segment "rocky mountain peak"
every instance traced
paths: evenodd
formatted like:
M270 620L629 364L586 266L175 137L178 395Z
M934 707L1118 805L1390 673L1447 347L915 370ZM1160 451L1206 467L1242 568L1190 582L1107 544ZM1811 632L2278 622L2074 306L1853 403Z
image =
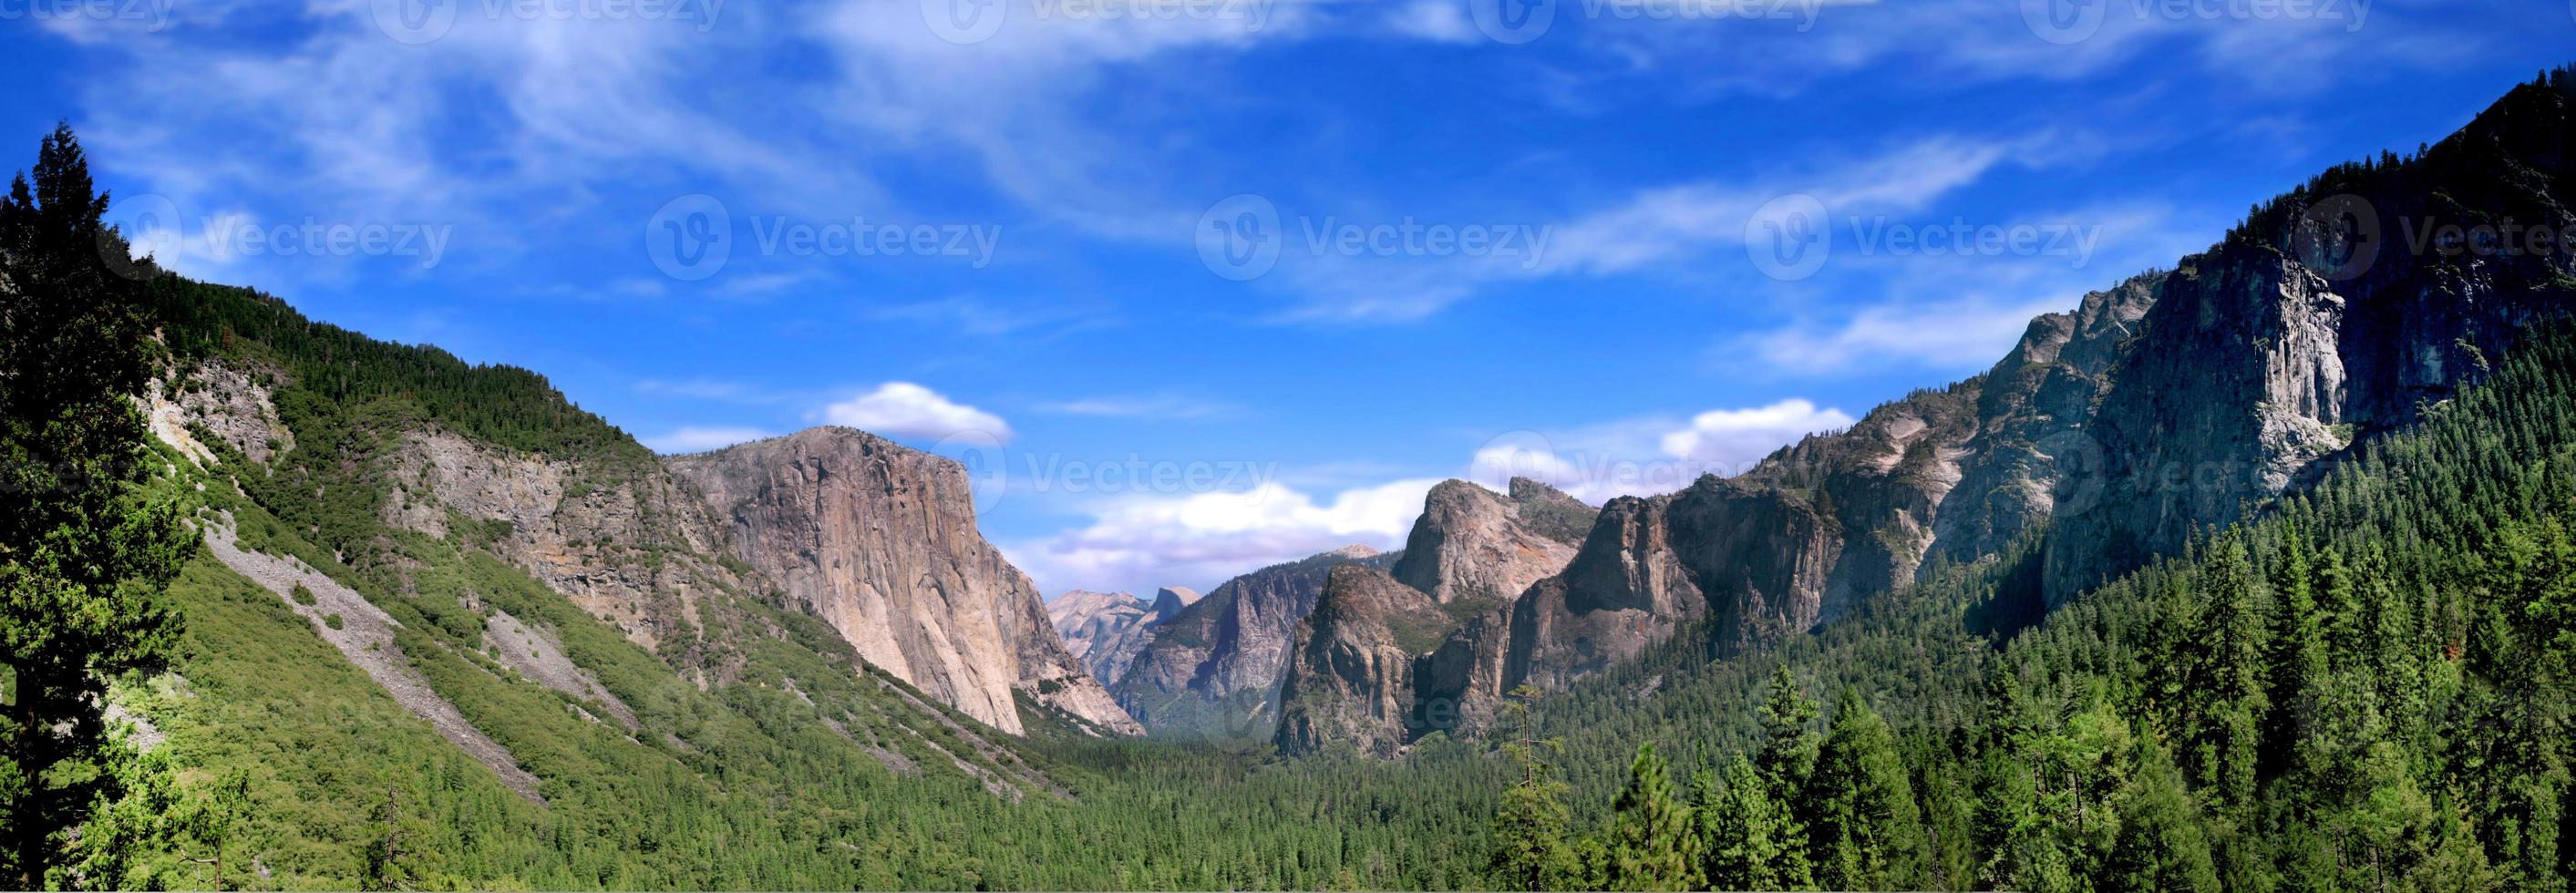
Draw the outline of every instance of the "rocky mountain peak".
M1200 593L1186 587L1163 587L1158 590L1150 608L1150 612L1155 622L1167 621L1176 616L1183 610L1199 601L1202 597Z
M826 426L707 453L665 459L673 474L695 487L720 516L730 519L739 557L774 580L789 597L832 625L871 663L985 723L1012 734L1025 729L1014 695L1021 694L1105 731L1140 731L1069 651L1055 630L1032 582L977 533L968 479L959 464L857 430Z

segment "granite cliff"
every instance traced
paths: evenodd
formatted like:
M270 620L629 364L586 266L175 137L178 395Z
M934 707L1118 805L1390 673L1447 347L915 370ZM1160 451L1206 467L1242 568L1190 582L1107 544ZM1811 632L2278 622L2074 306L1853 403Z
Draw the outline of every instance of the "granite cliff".
M775 582L789 599L830 624L870 663L999 730L1017 734L1026 728L1017 701L1022 696L1100 731L1123 734L1141 731L1071 654L1050 623L1033 583L978 534L967 477L957 464L853 429L826 427L707 453L666 458L665 465L731 525L737 558Z

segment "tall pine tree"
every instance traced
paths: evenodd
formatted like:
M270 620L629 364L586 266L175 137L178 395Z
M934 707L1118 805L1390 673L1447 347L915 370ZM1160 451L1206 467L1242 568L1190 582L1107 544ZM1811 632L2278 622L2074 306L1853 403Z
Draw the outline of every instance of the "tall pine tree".
M1614 804L1615 811L1605 844L1608 858L1606 884L1610 889L1628 891L1692 890L1705 886L1701 873L1700 841L1690 805L1683 802L1670 776L1669 765L1648 744L1641 746L1631 766L1631 779Z
M1893 731L1852 689L1843 690L1804 795L1811 816L1810 836L1817 883L1828 889L1865 890L1920 888L1930 864L1929 841Z
M178 621L156 599L192 547L174 506L140 503L135 491L145 472L139 454L145 426L131 397L143 392L159 356L142 312L140 285L107 267L124 252L122 238L101 223L108 197L95 192L80 145L66 125L43 139L31 178L17 177L0 209L0 477L0 667L9 686L0 724L0 875L11 885L32 890L61 883L73 832L100 803L114 798L121 774L99 764L108 742L101 714L109 678L162 668L177 639Z

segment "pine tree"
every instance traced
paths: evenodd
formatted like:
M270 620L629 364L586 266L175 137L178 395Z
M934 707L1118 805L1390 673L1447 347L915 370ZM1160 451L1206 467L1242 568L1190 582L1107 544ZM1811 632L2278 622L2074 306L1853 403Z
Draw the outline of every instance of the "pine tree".
M2260 729L2269 709L2263 677L2266 640L2259 593L2245 544L2237 534L2221 538L2207 553L2194 588L2206 605L2197 638L2205 647L2194 668L2191 690L2186 692L2186 729L2193 752L2197 780L2223 810L2236 810L2252 805L2259 771Z
M1670 776L1669 766L1649 744L1641 746L1631 766L1630 781L1614 803L1614 814L1605 845L1608 855L1607 888L1626 891L1692 890L1702 887L1700 841L1691 807L1683 802Z
M2220 884L2200 821L2199 810L2180 774L2159 744L2145 736L2138 737L2128 758L2131 766L2130 780L2121 793L2116 811L2122 823L2105 872L2106 888L2171 891L2220 889Z
M146 470L138 455L145 429L131 398L143 391L157 360L137 283L111 273L105 258L122 256L124 242L101 222L108 198L94 192L82 151L68 127L59 127L41 142L32 185L21 175L0 205L0 477L0 664L9 682L7 712L0 725L0 875L19 888L38 889L60 882L71 834L99 804L118 800L120 775L99 765L108 743L101 717L108 679L163 668L177 640L178 622L156 599L184 559L190 543L173 504L143 505L134 493Z
M1777 798L1749 759L1739 756L1729 762L1722 776L1704 770L1693 777L1704 854L1703 873L1710 888L1738 890L1787 890L1808 888L1814 881L1804 855L1805 841L1789 814L1788 804Z
M1493 821L1493 849L1488 865L1499 889L1528 890L1568 889L1579 881L1580 867L1571 842L1571 814L1564 801L1569 786L1554 777L1554 767L1541 753L1554 753L1562 746L1554 740L1521 739L1507 742L1504 747L1521 769L1521 777L1506 790ZM1534 687L1522 686L1504 708L1504 719L1508 727L1516 730L1526 724L1528 712L1538 693Z
M1853 690L1846 688L1840 698L1803 798L1813 819L1808 831L1817 884L1828 889L1907 889L1921 886L1930 864L1929 841L1892 730Z

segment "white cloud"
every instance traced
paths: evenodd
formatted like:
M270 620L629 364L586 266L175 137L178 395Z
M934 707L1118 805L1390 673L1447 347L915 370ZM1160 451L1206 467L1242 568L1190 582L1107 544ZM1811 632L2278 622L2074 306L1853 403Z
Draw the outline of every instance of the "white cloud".
M1660 438L1660 446L1668 457L1718 468L1747 468L1775 449L1809 433L1846 428L1857 420L1838 409L1820 408L1807 399L1795 398L1756 408L1707 411L1694 417L1688 428L1667 433Z
M1402 479L1372 486L1342 490L1325 499L1270 481L1241 491L1124 497L1097 506L1091 524L1038 540L1014 544L1008 550L1013 561L1051 591L1080 588L1144 591L1160 585L1187 585L1203 589L1250 570L1355 544L1383 550L1400 547L1436 479Z
M1014 436L1008 424L998 416L971 406L960 404L928 388L909 382L889 382L863 395L825 407L821 414L823 422L856 428L884 436L931 439L972 432L988 436L1005 443Z
M1465 13L1462 4L1451 0L1415 0L1387 14L1386 26L1398 35L1441 43L1472 44L1485 39Z
M2072 301L2054 297L2029 303L1999 306L1982 302L1888 303L1864 308L1835 323L1807 323L1737 339L1739 349L1778 371L1803 374L1824 374L1882 368L1892 362L1943 368L1974 368L1992 364L2022 334L2036 315L2068 309Z
M1204 588L1253 569L1356 543L1383 550L1400 547L1420 513L1424 496L1441 478L1403 477L1334 491L1327 499L1271 480L1237 491L1175 495L1142 495L1103 500L1086 508L1091 523L1048 537L1016 543L1008 549L1011 559L1052 591L1070 588L1137 591L1176 583ZM1532 477L1594 505L1622 495L1650 495L1678 490L1706 474L1739 474L1773 451L1813 432L1847 427L1855 421L1849 414L1794 397L1761 407L1704 412L1692 418L1646 417L1548 433L1518 431L1496 436L1469 455L1459 476L1501 492L1511 477Z
M664 434L642 438L644 444L658 453L670 454L702 452L769 437L768 433L757 428L720 426L712 427L684 426Z
M1470 460L1469 478L1500 490L1512 476L1542 481L1590 503L1625 495L1646 496L1681 489L1704 475L1732 476L1744 472L1777 449L1812 433L1848 427L1856 421L1851 414L1801 398L1789 398L1765 406L1707 411L1686 420L1667 416L1649 416L1545 433L1529 431L1512 432L1489 440Z

